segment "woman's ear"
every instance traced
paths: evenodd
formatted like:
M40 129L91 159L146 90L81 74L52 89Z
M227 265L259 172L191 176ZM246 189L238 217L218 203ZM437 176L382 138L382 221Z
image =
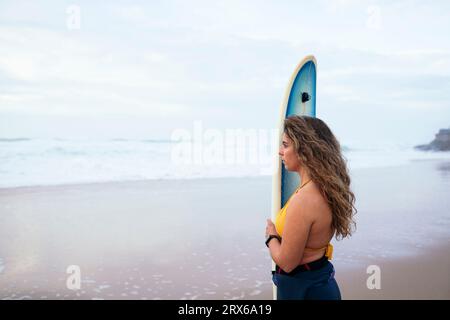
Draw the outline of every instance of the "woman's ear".
M304 159L301 155L297 154L297 158L301 166L303 166L305 164L306 160L307 159Z

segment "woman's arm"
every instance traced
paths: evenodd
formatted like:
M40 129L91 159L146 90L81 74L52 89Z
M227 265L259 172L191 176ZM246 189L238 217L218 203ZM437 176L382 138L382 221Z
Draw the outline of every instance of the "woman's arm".
M300 263L303 257L304 249L306 245L311 227L313 222L313 212L318 209L313 201L308 201L307 197L306 197L292 199L287 209L286 215L286 219L283 232L282 243L276 240L275 239L269 242L269 248L272 258L278 266L286 272L289 272L296 268Z

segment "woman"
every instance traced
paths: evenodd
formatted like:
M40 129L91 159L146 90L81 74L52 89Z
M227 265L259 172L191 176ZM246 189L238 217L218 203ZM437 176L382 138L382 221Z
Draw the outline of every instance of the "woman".
M326 124L320 119L303 116L291 116L285 120L283 136L279 154L286 169L299 173L302 183L276 216L275 224L269 219L267 220L266 235L266 244L276 265L276 269L273 274L273 281L277 287L277 299L319 299L324 300L341 299L340 291L334 276L334 267L329 261L332 255L331 239L336 235L337 240L352 235L353 216L356 212L354 195L350 189L350 177L338 142Z

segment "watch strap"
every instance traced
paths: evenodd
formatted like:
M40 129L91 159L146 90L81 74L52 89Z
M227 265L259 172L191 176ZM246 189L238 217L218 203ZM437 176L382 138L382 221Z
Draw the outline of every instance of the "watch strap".
M269 235L266 241L265 242L266 246L269 247L269 243L272 239L276 238L277 239L281 242L281 237L277 235Z

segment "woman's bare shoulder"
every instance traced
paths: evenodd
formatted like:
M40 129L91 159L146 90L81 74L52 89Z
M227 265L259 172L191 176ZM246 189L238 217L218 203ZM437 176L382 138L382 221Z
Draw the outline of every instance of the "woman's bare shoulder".
M299 192L294 195L289 206L293 208L293 211L303 215L306 215L314 220L320 214L327 210L327 202L319 191L315 188L309 188L304 190L299 190Z

